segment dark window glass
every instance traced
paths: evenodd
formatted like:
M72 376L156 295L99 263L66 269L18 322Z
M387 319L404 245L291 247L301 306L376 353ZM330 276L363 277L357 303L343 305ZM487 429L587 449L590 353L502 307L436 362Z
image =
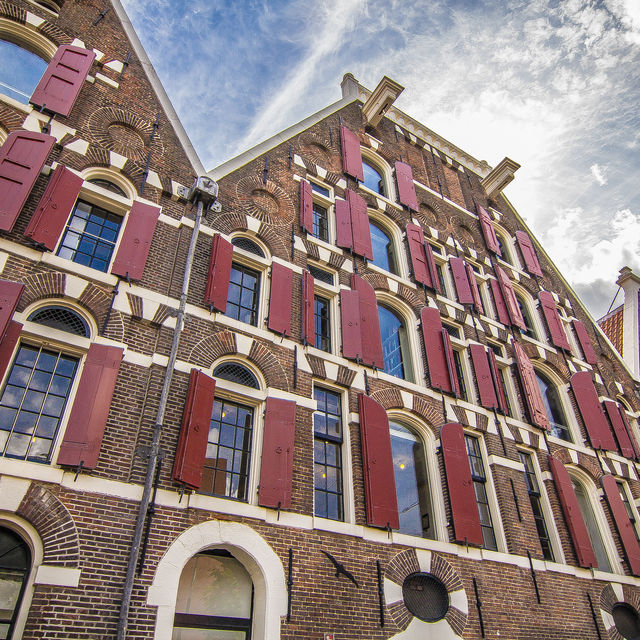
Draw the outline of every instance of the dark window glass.
M24 104L28 104L34 90L47 67L47 63L37 55L11 42L0 40L0 92Z
M111 192L123 197L127 197L126 193L121 187L114 183L106 179L98 178L88 180L89 184L90 183L105 189Z
M330 304L328 300L319 296L314 296L314 323L315 347L324 351L331 352L331 332L330 309Z
M453 352L454 364L456 372L458 379L460 390L460 397L465 400L468 400L468 394L464 375L463 371L462 358L462 354L458 351L454 349Z
M316 203L313 203L313 229L312 234L319 239L328 242L329 238L328 225L328 209Z
M121 217L89 203L82 201L78 201L68 222L57 255L83 265L102 271L107 272L118 236L121 223Z
M407 534L435 539L435 528L432 516L432 509L428 481L425 453L422 441L410 430L396 423L390 422L390 429L391 441L400 526L399 531Z
M443 323L443 327L449 335L450 336L456 338L460 338L461 336L460 328L446 323Z
M257 379L253 373L246 367L237 363L231 362L218 365L213 372L213 375L220 378L246 386L257 389L260 387Z
M487 346L489 346L496 356L501 357L504 355L502 346L491 342L487 342Z
M260 276L259 272L234 262L231 269L227 303L225 315L231 318L256 326L257 324L257 318L259 294Z
M404 379L409 379L411 369L409 365L409 353L406 329L403 323L395 313L386 307L379 305L378 310L384 362L384 371L389 374Z
M12 530L5 528L0 528L0 639L11 638L31 565L31 555L28 545Z
M370 221L370 231L373 255L372 263L383 269L392 273L397 274L398 272L393 243L392 239L389 236L384 230L374 223Z
M568 441L572 441L566 418L560 399L558 390L555 384L551 383L544 375L536 370L536 376L551 429L551 434L556 437Z
M626 492L623 483L618 481L617 484L619 493L624 506L630 521L631 522L636 539L640 542L640 538L637 530L635 514L631 506Z
M243 236L239 236L232 239L232 245L248 252L261 257L265 257L265 254L261 247L255 242L248 238Z
M369 164L365 162L363 162L364 185L368 188L375 192L386 196L384 181L380 172Z
M308 269L313 278L327 284L334 285L334 277L333 273L324 270L317 267L313 265L308 265Z
M247 496L252 439L253 408L225 400L215 400L210 424L206 457L203 474L203 481L200 491L204 493L223 496L243 501L247 501Z
M73 311L67 308L58 306L50 306L33 312L27 320L49 327L84 337L90 337L88 325L83 318Z
M448 297L443 268L442 264L436 263L436 271L441 290L443 296Z
M487 481L479 443L477 438L465 434L465 439L475 493L483 536L483 547L492 550L497 550L497 545L492 520L486 486Z
M315 508L314 512L316 516L337 520L344 520L343 502L342 451L343 435L341 401L340 395L331 391L320 388L314 388L314 398L318 405L313 417L314 427L314 442Z
M503 240L500 235L496 234L496 236L501 255L502 260L510 264L514 264L512 259L509 251L506 244Z
M508 391L507 380L507 376L509 376L509 370L508 366L503 368L498 368L500 380L502 387L506 404L506 412L508 416L513 416L511 404Z
M78 360L56 351L21 344L9 374L0 401L0 454L10 457L39 462L48 462L77 368Z
M534 325L532 319L529 309L520 298L519 296L516 296L517 302L523 318L527 330L520 330L523 334L533 339L538 339L534 329Z
M592 505L585 488L579 481L572 477L572 483L583 519L585 523L590 540L596 559L598 569L609 572L611 571L611 567L608 556L606 552L603 539L595 517Z
M547 560L554 561L554 556L548 532L548 530L541 501L541 494L539 485L532 459L530 454L525 452L519 451L520 459L524 466L525 470L525 480L536 527L539 540L543 556Z
M310 180L310 184L312 188L312 190L326 197L330 197L330 190Z

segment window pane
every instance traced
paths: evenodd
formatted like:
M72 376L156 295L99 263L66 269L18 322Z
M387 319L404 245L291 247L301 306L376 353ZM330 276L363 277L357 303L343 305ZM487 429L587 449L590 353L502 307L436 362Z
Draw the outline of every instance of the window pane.
M393 273L397 273L397 268L394 250L393 243L389 235L375 223L370 222L370 228L373 256L373 264L385 270Z
M380 173L376 169L366 162L363 162L364 185L373 191L382 195L385 195L384 182Z
M35 88L47 67L47 63L37 55L11 42L0 40L0 92L24 104L28 104L31 96Z
M313 227L312 232L314 236L324 241L329 241L328 230L328 212L326 208L314 202L313 207Z
M225 310L225 315L229 317L255 326L257 322L258 299L260 274L252 269L239 264L234 263L231 270L226 312Z
M378 310L384 361L384 371L389 374L403 379L405 378L405 370L403 358L408 351L403 351L402 347L406 331L404 326L400 319L390 310L383 306L379 305Z
M597 524L590 500L585 489L581 483L572 478L572 483L578 502L596 558L599 569L603 571L611 571L611 566L605 548L601 533Z
M314 301L314 317L315 347L322 350L327 351L331 351L331 332L329 308L329 301L316 295Z

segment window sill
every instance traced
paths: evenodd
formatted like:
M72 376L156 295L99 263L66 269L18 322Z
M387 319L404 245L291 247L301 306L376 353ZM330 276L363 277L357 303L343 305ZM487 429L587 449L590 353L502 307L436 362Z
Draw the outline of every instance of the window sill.
M402 211L403 207L397 203L385 196L365 186L365 185L361 183L357 186L366 193L374 196L377 200L389 205L397 210ZM379 205L378 209L384 210Z
M555 347L541 342L537 339L530 337L521 332L521 335L524 340L550 353L556 354L558 353Z
M41 262L55 267L59 269L82 277L91 281L97 281L108 286L114 287L118 281L118 277L108 273L104 273L95 269L81 265L65 258L63 258L48 252L42 253Z
M403 276L395 274L380 267L376 265L370 261L368 261L368 268L386 277L390 280L399 284L402 284L409 288L413 289L417 289L417 285ZM391 289L393 293L397 293L397 287L396 290Z
M30 104L26 104L19 101L5 94L0 93L0 101L18 110L28 114L34 109Z
M457 209L462 212L477 220L478 216L474 213L461 206L460 205L427 186L415 180L414 179L414 184L423 190L427 192L444 201Z

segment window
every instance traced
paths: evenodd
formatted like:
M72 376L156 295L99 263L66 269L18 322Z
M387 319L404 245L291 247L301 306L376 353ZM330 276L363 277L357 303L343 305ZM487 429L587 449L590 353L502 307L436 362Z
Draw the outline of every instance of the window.
M229 362L218 365L214 370L212 375L241 385L256 389L261 388L256 377L248 368L240 364L233 362Z
M214 400L208 438L208 443L203 475L203 480L200 492L244 501L248 499L249 472L252 442L254 411L251 407L223 399Z
M499 365L498 369L499 373L499 381L502 387L506 404L506 414L510 416L515 417L513 411L512 407L513 407L510 397L510 387L507 381L510 377L510 370L508 366L500 367Z
M47 62L36 54L12 42L0 38L0 92L5 94L23 104L28 104L32 94L47 67Z
M80 200L76 204L65 229L62 240L57 251L57 255L75 262L104 272L108 269L118 236L122 220L121 216L110 212L93 204Z
M229 317L257 327L260 280L260 273L250 268L238 263L232 263L229 286L227 304L225 315Z
M337 520L344 520L343 480L342 475L342 454L343 432L341 398L339 394L326 389L315 387L314 392L314 398L318 405L313 417L314 431L314 467L315 485L314 498L315 503L314 512L315 516Z
M176 605L172 640L248 640L251 634L253 599L253 585L251 577L243 565L225 550L210 550L196 555L187 562L180 576Z
M329 240L329 219L328 210L326 207L314 202L313 205L313 224L312 235L321 240L328 242Z
M635 512L631 505L627 492L625 488L625 484L621 481L617 481L618 490L625 509L632 525L635 536L640 544L640 538L638 534L637 526L637 522Z
M454 364L457 376L460 389L460 397L464 400L469 400L469 398L462 359L464 357L462 352L453 348L453 354Z
M537 339L537 335L535 330L535 326L528 305L524 302L520 296L516 294L516 299L525 324L526 328L522 333L532 339Z
M443 327L449 335L451 337L459 339L461 338L461 335L460 328L456 326L443 322L442 325Z
M12 637L24 591L27 583L31 566L31 553L29 548L22 538L15 532L4 527L0 527L0 639L7 639Z
M89 183L93 184L125 198L128 197L126 193L120 186L109 180L102 178L93 178L88 180Z
M364 178L363 185L376 193L387 197L385 186L385 182L380 171L365 161L362 162Z
M524 466L525 481L535 522L539 540L544 559L550 561L554 561L554 555L549 535L542 504L540 487L531 454L527 452L519 451L520 459Z
M318 280L326 284L333 285L334 283L334 274L330 272L310 264L308 264L307 268L314 279Z
M331 197L331 193L329 189L309 179L309 182L313 191L325 197L329 198Z
M254 241L244 236L236 236L230 241L233 246L258 256L263 258L266 257L265 253L261 247Z
M327 352L331 352L331 332L330 309L330 303L328 299L316 295L314 298L314 333L315 339L314 346L317 348Z
M486 484L487 481L479 441L476 437L465 435L466 447L470 465L472 481L473 481L479 515L483 537L483 548L491 550L497 550L497 543L493 526Z
M573 441L562 404L557 386L553 383L543 374L536 370L535 372L536 376L551 429L551 435L558 438L571 442Z
M370 229L373 257L372 263L386 271L399 275L398 263L396 256L393 239L381 226L374 222L370 222Z
M501 255L502 260L507 263L514 265L513 260L510 249L506 241L501 234L497 233L496 232L496 236Z
M28 320L32 322L80 336L85 337L90 337L90 332L86 321L77 313L65 307L59 306L47 306L47 307L39 309L29 315Z
M396 313L385 306L378 305L379 320L384 361L384 372L402 379L413 380L412 369L410 362L410 352L406 327L404 323Z
M399 531L406 534L435 539L436 534L429 488L425 453L422 440L411 430L395 422L390 422L390 432L397 500L400 526Z

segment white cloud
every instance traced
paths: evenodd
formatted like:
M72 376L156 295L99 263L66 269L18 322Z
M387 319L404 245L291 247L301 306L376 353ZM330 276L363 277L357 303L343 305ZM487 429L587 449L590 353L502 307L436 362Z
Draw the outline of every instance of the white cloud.
M590 170L592 175L596 181L601 187L607 184L607 179L605 175L607 168L600 165L596 163L590 166Z

